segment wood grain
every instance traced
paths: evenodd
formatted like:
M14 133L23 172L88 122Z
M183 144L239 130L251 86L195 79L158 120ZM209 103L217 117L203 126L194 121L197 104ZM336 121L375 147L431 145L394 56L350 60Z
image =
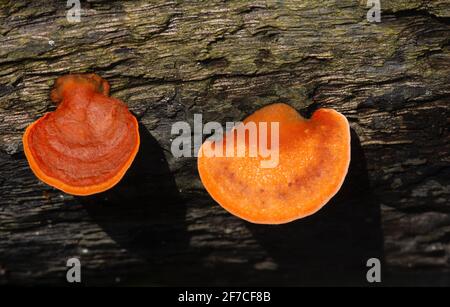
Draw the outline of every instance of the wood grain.
M351 0L193 1L82 1L81 23L67 23L65 1L0 1L0 284L65 284L66 260L71 257L80 257L85 284L204 285L272 285L365 284L366 260L371 257L382 257L384 281L389 284L450 284L450 147L449 143L450 93L450 5L448 1L382 0L382 23L368 23L366 1ZM202 113L204 121L237 121L262 106L274 102L287 102L306 115L319 107L332 107L347 116L352 126L352 160L350 172L340 193L317 215L283 226L258 226L241 221L222 210L205 192L198 177L195 158L175 158L170 154L171 124L182 119L192 122L194 113ZM27 125L54 108L49 99L50 88L57 77L68 73L95 72L110 81L112 95L125 101L141 123L142 149L130 172L117 187L100 195L84 198L68 196L41 183L32 175L23 153L21 137Z

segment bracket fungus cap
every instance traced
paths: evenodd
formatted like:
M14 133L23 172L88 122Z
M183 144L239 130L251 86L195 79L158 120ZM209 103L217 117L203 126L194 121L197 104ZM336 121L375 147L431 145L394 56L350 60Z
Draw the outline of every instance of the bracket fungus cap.
M262 168L260 162L265 158L260 155L256 157L217 156L205 155L205 144L209 149L217 140L206 140L200 149L198 161L198 169L202 183L213 199L229 212L245 220L260 224L282 224L314 214L326 204L338 191L343 183L349 167L350 159L350 129L346 117L334 110L322 108L315 111L310 119L305 119L293 108L286 104L278 103L263 107L246 118L243 123L255 122L259 141L262 133L259 123L266 123L269 128L271 122L279 122L279 144L278 148L279 160L277 166L270 168ZM219 141L226 143L228 138L236 136L233 129ZM232 142L237 149L242 140L236 139ZM271 133L269 129L264 137L268 137Z
M95 74L70 74L58 78L55 83L50 95L51 99L59 107L53 112L49 112L28 126L23 136L23 143L25 155L34 174L42 181L69 194L78 195L88 195L97 193L107 190L119 182L131 165L138 151L140 142L138 122L122 101L108 96L109 92L109 85L107 81Z

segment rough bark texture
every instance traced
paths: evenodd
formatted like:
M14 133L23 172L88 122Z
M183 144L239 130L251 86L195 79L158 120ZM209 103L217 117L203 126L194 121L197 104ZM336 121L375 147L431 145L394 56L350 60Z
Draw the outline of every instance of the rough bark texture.
M382 0L382 23L368 23L366 1L347 0L337 1L293 0L239 1L83 1L81 23L67 23L65 1L0 1L0 284L65 284L66 260L71 257L80 257L85 284L205 285L261 285L366 284L366 260L377 256L383 260L383 281L387 284L450 284L450 151L448 126L450 95L450 3L445 0ZM244 222L223 211L205 192L197 175L195 158L174 158L170 152L172 123L181 120L193 121L193 113L202 113L204 121L237 121L262 106L274 102L286 102L307 114L319 107L334 108L347 116L352 126L352 161L349 174L342 189L329 205L314 216L282 226L259 226ZM138 158L124 180L110 191L93 197L74 197L48 187L34 177L23 154L21 137L26 126L45 113L54 109L48 97L52 83L59 76L70 72L96 72L111 82L113 95L125 101L140 120L142 145Z

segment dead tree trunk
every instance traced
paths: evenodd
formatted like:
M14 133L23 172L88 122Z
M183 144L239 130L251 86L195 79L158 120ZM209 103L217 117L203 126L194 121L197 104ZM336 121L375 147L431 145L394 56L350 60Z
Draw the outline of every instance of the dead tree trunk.
M448 126L450 95L450 5L448 1L381 0L381 23L368 23L366 1L346 0L339 1L285 0L247 1L82 1L81 22L69 24L64 1L0 1L0 284L65 283L66 261L72 257L80 257L85 284L211 285L265 285L366 284L366 260L372 257L382 258L385 284L449 284L450 254L450 151ZM312 217L282 226L258 226L241 221L222 210L205 192L198 177L195 158L175 158L170 154L171 124L181 120L193 121L193 113L202 113L204 121L237 121L262 106L274 102L285 102L308 114L317 107L333 107L347 116L352 126L352 160L350 172L342 189L329 205ZM53 108L48 97L51 85L57 77L70 72L96 72L112 83L112 95L125 101L140 120L142 147L133 168L117 187L98 196L81 198L66 195L39 182L30 171L22 150L21 135L28 124Z

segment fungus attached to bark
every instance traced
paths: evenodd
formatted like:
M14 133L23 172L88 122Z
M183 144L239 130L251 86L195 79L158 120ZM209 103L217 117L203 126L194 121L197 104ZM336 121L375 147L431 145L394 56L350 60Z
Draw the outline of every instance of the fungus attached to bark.
M95 74L69 74L57 79L51 93L51 100L59 107L53 112L47 113L29 126L23 136L24 151L33 172L39 179L48 184L67 193L77 195L88 195L101 192L110 188L120 181L132 163L138 151L140 140L137 120L129 111L126 105L121 101L109 96L109 86L108 82Z
M233 130L229 132L220 140L205 141L200 149L198 163L198 170L203 184L214 200L231 213L250 222L264 224L283 224L313 214L323 207L340 189L348 170L350 159L350 131L347 119L341 114L331 109L318 109L310 119L305 119L293 108L285 104L274 104L262 108L245 119L244 124L255 122L259 139L269 138L271 131L264 132L259 124L266 122L269 127L274 121L279 123L278 165L272 168L263 168L260 163L264 158L259 155L251 157L213 156L206 154L206 148L214 148L218 141L222 144L232 143L235 149L242 145L249 146L249 138L239 140ZM230 142L231 137L234 141Z

